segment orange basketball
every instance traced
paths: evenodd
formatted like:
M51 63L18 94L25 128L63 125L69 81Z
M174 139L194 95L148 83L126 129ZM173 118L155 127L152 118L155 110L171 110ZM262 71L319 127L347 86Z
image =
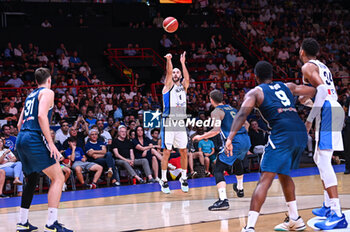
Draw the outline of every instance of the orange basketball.
M176 18L172 17L167 17L163 22L163 27L166 32L171 33L175 32L178 28L178 22Z

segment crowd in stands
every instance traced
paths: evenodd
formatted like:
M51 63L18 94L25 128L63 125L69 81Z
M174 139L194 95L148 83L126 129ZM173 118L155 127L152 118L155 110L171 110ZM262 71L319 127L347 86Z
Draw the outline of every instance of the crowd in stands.
M56 94L51 133L61 154L62 169L68 182L72 173L83 188L96 188L103 181L114 186L119 186L126 175L140 183L153 183L158 180L162 151L160 147L159 130L143 128L143 112L153 110L161 109L161 98L151 94L146 84L139 82L139 74L135 73L135 81L132 88L108 86L104 87L93 86L106 83L95 74L89 64L80 57L78 51L68 51L64 44L60 44L55 51L41 51L38 45L31 43L25 46L9 42L0 54L0 82L6 87L31 87L15 91L11 90L0 90L0 121L6 124L2 126L0 142L0 197L5 197L2 191L8 176L13 184L18 185L17 195L21 195L23 180L20 161L16 159L15 141L18 133L16 125L26 97L35 87L34 70L39 67L47 67L51 71L53 87ZM197 14L206 11L218 16L216 20L204 22L198 26L205 28L223 26L233 27L247 45L263 58L271 61L275 67L280 67L276 72L277 77L300 78L301 64L297 54L303 37L315 37L321 44L320 60L330 67L334 77L342 77L349 76L349 29L350 21L346 10L321 2L315 7L307 1L299 1L297 6L288 1L270 4L265 0L255 0L249 4L245 1L216 1L210 4L206 1L198 1L189 8L189 14ZM224 38L219 34L211 34L203 41L182 41L180 34L164 34L159 43L164 51L179 54L183 50L187 51L187 64L191 77L191 84L188 90L187 113L204 120L210 115L211 107L208 94L211 90L218 89L223 92L226 103L239 108L245 95L253 86L254 80L253 67L238 49L234 48L231 38ZM219 144L218 138L189 144L189 176L194 178L198 175L194 160L198 160L204 171L204 176L210 176L212 166ZM267 138L267 128L258 114L254 113L249 118L251 126L249 132L252 144L250 154L261 154ZM350 85L339 79L334 79L341 104L348 110L350 99ZM151 23L130 24L131 28L146 27L161 27L162 15L158 13ZM129 44L125 54L131 56L137 55L138 44ZM195 128L189 127L188 132L189 137L203 133L207 128ZM299 114L304 121L308 113L308 108L298 104ZM307 153L312 154L313 133L310 132ZM196 81L212 81L205 86L192 83ZM91 181L86 181L87 172L93 174ZM48 28L50 24L46 19L41 26ZM180 21L180 27L190 27L184 21ZM173 170L177 167L170 164L168 169Z
M243 36L245 42L262 57L268 59L275 64L281 77L301 77L300 68L302 64L298 58L298 54L301 42L306 37L313 37L320 43L321 49L319 56L319 60L326 64L331 70L336 77L349 77L349 63L350 19L348 15L348 10L342 7L340 3L332 2L323 2L316 4L312 1L288 1L270 2L266 0L256 0L249 3L245 1L217 1L211 6L215 11L217 15L231 20L236 33L237 31Z

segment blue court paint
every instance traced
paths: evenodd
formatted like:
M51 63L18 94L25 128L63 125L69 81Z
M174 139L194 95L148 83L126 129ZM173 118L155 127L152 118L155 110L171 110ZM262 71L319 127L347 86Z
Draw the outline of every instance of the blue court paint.
M97 198L128 195L144 193L155 192L160 191L160 187L158 183L153 184L131 185L115 187L103 188L91 190L84 190L65 192L62 193L61 202L72 201ZM194 188L210 186L215 186L215 181L214 177L209 178L189 179L188 182L190 188ZM298 177L315 175L319 175L317 167L311 167L309 168L305 168L293 170L291 172L291 177ZM14 197L12 198L4 199L0 199L0 208L16 207L20 205L21 197ZM35 195L32 202L32 205L47 204L47 194L43 194L39 195ZM250 173L244 175L244 182L250 182L259 180L260 174L258 173ZM179 181L170 181L169 184L171 190L180 189L180 185ZM339 172L344 172L345 169L345 165L335 165L333 167L336 173ZM236 182L236 178L232 175L233 176L226 176L225 178L227 183L231 184Z

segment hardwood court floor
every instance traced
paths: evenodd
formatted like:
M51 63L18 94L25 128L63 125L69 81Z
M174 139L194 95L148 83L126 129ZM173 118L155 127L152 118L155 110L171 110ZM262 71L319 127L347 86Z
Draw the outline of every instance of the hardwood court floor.
M76 231L138 231L142 230L153 231L239 231L245 223L245 218L248 213L251 195L256 185L256 181L244 183L245 193L245 198L237 198L232 189L232 185L228 185L228 196L230 200L230 210L218 212L208 212L207 207L217 200L217 191L215 186L211 186L191 188L187 195L179 190L173 190L171 194L165 195L158 191L136 194L65 201L60 204L59 217L60 221ZM296 187L298 206L305 222L313 217L310 209L321 206L323 199L323 192L321 183L318 175L294 177ZM256 231L272 231L274 226L284 221L284 212L287 210L278 180L274 180L258 221ZM0 231L15 231L17 207L1 207L0 212ZM337 173L341 203L344 208L350 208L350 176ZM30 216L31 223L38 226L42 231L47 215L47 204L37 204L32 206ZM105 194L110 189L91 190L92 193L98 193L98 190ZM88 191L64 193L64 198L70 195ZM145 188L151 185L139 186ZM159 188L155 184L153 188ZM307 231L313 231L309 227Z

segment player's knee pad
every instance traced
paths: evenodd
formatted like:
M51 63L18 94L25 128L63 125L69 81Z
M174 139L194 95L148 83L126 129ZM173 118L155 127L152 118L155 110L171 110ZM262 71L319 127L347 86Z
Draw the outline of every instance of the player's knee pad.
M233 165L234 169L234 174L238 176L243 175L244 173L243 165L241 160L237 159L234 163Z
M321 179L323 180L326 189L327 188L338 185L337 184L337 180L336 175L332 166L331 161L333 150L317 150L315 157L314 155L314 160L319 170Z
M216 184L220 183L221 181L225 181L224 172L223 170L219 170L216 168L214 172L214 175Z

